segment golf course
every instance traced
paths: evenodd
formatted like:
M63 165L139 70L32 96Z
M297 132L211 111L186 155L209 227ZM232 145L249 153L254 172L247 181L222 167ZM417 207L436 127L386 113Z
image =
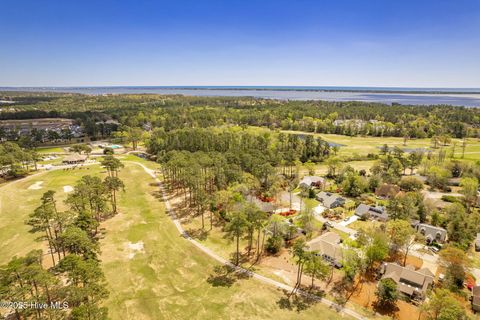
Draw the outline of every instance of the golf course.
M312 305L298 313L296 307L286 307L281 304L284 293L280 290L262 283L254 279L234 278L224 283L218 273L218 263L180 236L167 213L156 183L138 163L131 161L134 157L129 156L119 176L125 183L125 191L119 195L119 214L101 224L103 235L100 241L101 259L110 294L105 304L108 308L110 317L116 319L194 319L219 318L226 314L233 319L276 319L309 318L321 314L323 319L341 319L346 318L320 303ZM67 170L61 169L43 172L3 185L0 190L0 263L6 263L14 256L24 255L31 250L39 248L46 249L46 244L35 240L36 236L29 232L29 227L23 223L32 211L39 205L42 194L48 190L55 190L59 208L65 209L63 201L78 179L87 174L105 176L105 170L97 164Z

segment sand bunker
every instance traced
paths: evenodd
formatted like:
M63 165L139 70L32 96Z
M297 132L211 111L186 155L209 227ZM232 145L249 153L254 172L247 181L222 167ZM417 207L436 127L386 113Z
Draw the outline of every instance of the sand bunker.
M63 187L63 191L66 193L72 192L74 190L72 186L67 186L69 185Z
M273 273L278 276L282 278L283 279L285 283L290 284L291 282L291 281L287 275L285 275L285 271L283 270L276 270L278 271L274 271Z
M43 185L44 181L38 181L36 182L27 188L30 190L37 190L42 188L42 183Z
M143 241L138 241L140 242L134 243L128 242L127 244L128 258L131 259L134 257L136 253L144 253L144 245Z

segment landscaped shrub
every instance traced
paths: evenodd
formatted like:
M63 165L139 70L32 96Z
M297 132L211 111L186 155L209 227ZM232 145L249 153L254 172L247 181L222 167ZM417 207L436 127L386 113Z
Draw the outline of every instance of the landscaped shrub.
M267 239L266 248L267 252L272 253L270 254L275 254L279 252L283 245L284 240L279 236L275 236L277 237L271 237Z
M450 195L444 195L441 197L441 201L442 200L446 202L455 203L460 202L460 199L458 197Z
M415 177L405 177L400 180L399 185L402 190L407 192L416 191L423 189L423 182L417 178Z

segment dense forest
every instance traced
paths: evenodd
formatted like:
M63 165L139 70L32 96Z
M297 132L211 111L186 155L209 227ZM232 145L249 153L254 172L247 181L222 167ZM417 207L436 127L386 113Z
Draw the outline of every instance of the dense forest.
M243 97L190 97L178 95L110 95L94 96L74 94L64 94L5 92L0 92L0 100L11 100L17 103L0 106L0 119L21 119L49 117L66 117L75 119L84 126L88 135L95 136L102 134L97 122L113 119L126 126L133 127L146 126L150 128L161 127L166 131L182 128L206 127L223 125L263 126L282 129L322 133L333 133L349 135L394 136L398 137L421 138L443 135L448 135L459 138L467 136L479 137L480 111L475 108L456 107L444 105L427 106L391 105L376 103L354 102L300 101L289 101L262 99Z

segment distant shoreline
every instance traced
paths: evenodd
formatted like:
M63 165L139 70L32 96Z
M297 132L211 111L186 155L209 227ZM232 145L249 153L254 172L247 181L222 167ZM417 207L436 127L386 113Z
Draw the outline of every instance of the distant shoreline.
M480 94L480 88L419 88L397 87L347 87L325 86L64 86L60 87L48 86L42 87L0 87L0 91L40 91L63 92L63 90L75 90L95 89L99 90L104 89L116 89L143 90L147 89L158 90L214 90L247 91L284 91L313 92L329 92L374 93L403 94Z
M139 94L177 95L204 97L247 97L263 99L270 99L284 101L322 101L383 103L393 105L445 105L469 107L480 107L480 89L474 88L403 88L381 87L323 87L247 86L136 86L84 87L0 87L0 94L19 93L82 94L96 96L102 95Z

